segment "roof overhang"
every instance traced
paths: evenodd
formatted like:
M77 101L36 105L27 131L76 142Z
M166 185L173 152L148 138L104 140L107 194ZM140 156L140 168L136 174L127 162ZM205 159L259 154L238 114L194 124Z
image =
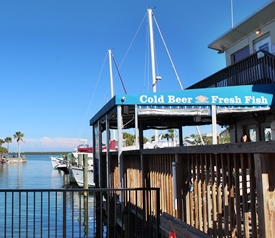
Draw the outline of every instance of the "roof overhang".
M260 9L251 15L243 21L231 29L214 41L208 45L208 48L223 52L229 48L231 46L240 40L244 37L250 34L275 19L275 1L273 1L265 5Z
M256 85L234 86L223 88L215 88L195 89L166 92L149 93L145 94L121 95L117 95L106 104L90 121L90 125L93 126L99 122L102 126L102 130L105 130L105 123L107 119L111 129L117 129L117 107L121 106L123 126L125 128L135 128L135 117L137 113L139 123L143 125L143 129L158 128L176 128L180 126L201 125L211 124L211 106L216 104L218 113L220 119L218 123L225 124L229 124L229 115L243 113L268 110L275 105L275 100L273 97L275 90L275 84L267 84L265 85Z

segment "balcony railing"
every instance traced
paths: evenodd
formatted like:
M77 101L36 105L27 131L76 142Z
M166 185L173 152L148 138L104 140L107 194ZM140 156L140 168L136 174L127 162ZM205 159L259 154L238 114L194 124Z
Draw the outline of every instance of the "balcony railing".
M123 236L132 237L140 233L141 237L156 237L159 232L159 189L101 189L94 188L90 189L46 189L36 190L26 189L0 189L0 237L78 237L125 237ZM151 211L158 211L155 215Z
M185 89L207 88L212 87L217 87L236 86L240 85L261 84L270 84L275 83L275 56L266 51L259 51L255 53L239 62L225 68L210 76Z

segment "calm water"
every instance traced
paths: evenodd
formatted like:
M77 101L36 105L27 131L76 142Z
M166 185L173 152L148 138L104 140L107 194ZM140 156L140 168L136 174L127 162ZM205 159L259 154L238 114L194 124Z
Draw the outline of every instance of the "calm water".
M62 188L63 184L63 172L58 170L53 170L50 158L48 157L51 155L26 155L28 161L25 163L18 163L0 164L0 189L53 189Z
M56 229L55 221L62 227L63 213L63 196L60 192L56 200L54 196L47 194L37 194L34 201L33 193L29 195L22 193L21 195L15 194L9 194L5 199L4 193L0 193L0 237L62 237L62 229ZM58 170L53 170L49 155L26 155L28 161L25 163L18 163L0 164L0 189L62 189L64 183L63 172ZM68 192L66 200L67 222L67 237L93 237L95 227L94 218L94 196L89 196L88 203L88 214L84 210L83 199L83 195L76 192L73 194ZM19 219L19 214L25 215L28 209L32 210L24 217ZM87 214L85 226L83 221L84 213ZM19 199L21 200L22 206L17 209ZM42 210L46 211L51 210L50 215ZM27 201L24 200L26 196L29 196ZM11 203L13 199L14 205Z

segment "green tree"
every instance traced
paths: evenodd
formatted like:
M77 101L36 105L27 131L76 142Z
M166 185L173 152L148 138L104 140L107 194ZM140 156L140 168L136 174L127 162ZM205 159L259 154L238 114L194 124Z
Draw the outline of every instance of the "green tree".
M202 138L204 142L205 145L209 145L212 144L212 136L207 137L209 136L202 136ZM201 140L200 141L201 143Z
M134 144L134 135L131 134L126 132L123 132L123 139L127 140L126 141L126 146L130 146Z
M5 143L8 143L7 148L7 153L9 153L9 145L12 141L12 138L10 137L6 137L5 139Z
M3 154L7 153L7 149L4 147L0 147L0 158L4 157L3 156Z
M1 147L3 143L4 143L6 142L2 139L0 139L0 145Z
M126 146L130 146L134 144L135 139L135 135L129 134L131 133L123 132L123 139L127 140L126 141ZM147 138L143 136L143 143L145 143L149 140Z
M220 137L219 140L221 144L231 143L230 142L230 135L226 136L228 137Z
M144 135L143 138L143 143L145 143L149 141L148 138L147 139Z
M171 139L172 142L174 142L175 133L174 129L168 129L169 139Z
M23 140L24 134L19 131L15 133L14 135L14 139L16 139L18 144L18 160L20 157L20 141L26 142Z

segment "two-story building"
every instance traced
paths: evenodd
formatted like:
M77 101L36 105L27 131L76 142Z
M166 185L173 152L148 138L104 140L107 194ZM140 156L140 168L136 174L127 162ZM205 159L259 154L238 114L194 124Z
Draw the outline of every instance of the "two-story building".
M154 202L160 206L154 210L144 197L139 200L119 193L119 201L123 212L131 213L132 200L145 202L138 207L145 213L128 216L130 224L136 224L142 220L143 227L153 229L151 219L158 220L159 214L167 213L176 218L175 225L181 221L189 226L176 230L182 232L192 228L199 230L213 237L274 237L274 185L274 144L275 136L274 118L275 90L275 1L271 1L249 17L213 42L208 47L226 55L226 67L210 76L181 91L130 95L115 95L90 121L93 133L93 146L96 186L102 188L160 188L160 199ZM230 133L231 143L225 145L183 146L182 127L198 125L212 125L212 135L216 134L216 125L227 127ZM157 130L170 128L179 129L179 147L144 149L143 131L151 129ZM130 128L134 130L135 140L139 142L132 151L125 151L123 147L122 131ZM118 143L116 152L110 151L107 143L107 152L102 151L103 141L110 141L110 130L116 130ZM254 143L238 143L243 133L247 133ZM181 237L205 237L189 233ZM161 222L162 226L173 223ZM112 199L117 206L115 195ZM112 205L109 214L113 214ZM128 233L135 230L128 228Z
M275 80L275 55L275 1L271 1L253 14L218 38L207 46L211 49L216 50L218 54L225 54L226 64L226 68L195 84L188 88L191 89L213 87L224 87L236 85L274 84ZM249 135L252 141L268 141L275 137L274 131L272 137L271 128L274 123L274 108L267 108L264 110L254 111L250 113L246 112L241 115L240 113L236 114L232 113L226 115L229 129L231 137L231 142L238 142L242 134L245 133Z

